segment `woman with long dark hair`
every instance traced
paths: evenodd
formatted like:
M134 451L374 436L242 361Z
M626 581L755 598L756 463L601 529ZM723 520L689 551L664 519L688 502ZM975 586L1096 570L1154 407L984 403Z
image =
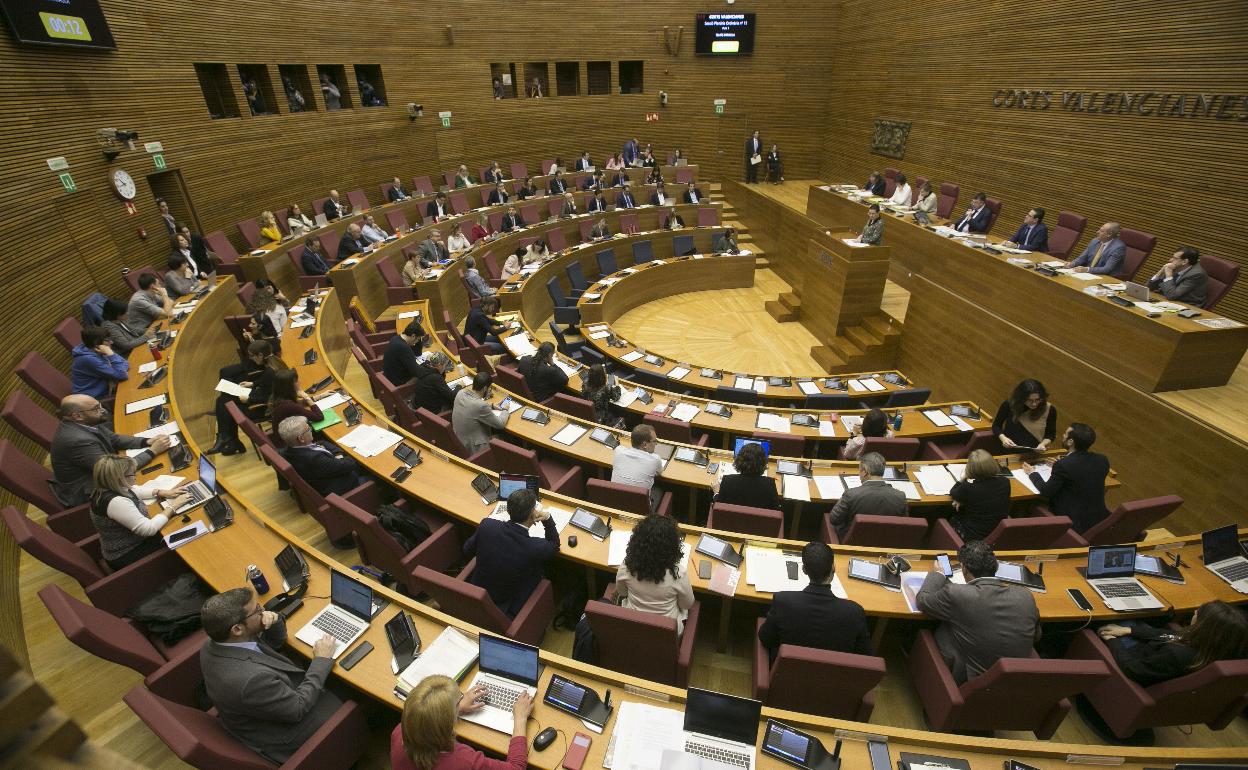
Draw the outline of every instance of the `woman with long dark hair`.
M1193 616L1191 623L1176 633L1137 621L1102 626L1097 632L1106 642L1122 672L1135 682L1145 687L1185 675L1217 661L1248 659L1248 618L1242 610L1224 602L1214 600L1201 605Z
M865 445L866 438L892 437L892 432L889 428L889 421L887 416L881 409L873 408L865 415L860 425L850 431L850 438L840 452L841 460L855 460L859 458Z
M270 418L273 428L270 436L278 448L283 447L284 443L277 432L277 427L284 419L294 416L305 417L311 423L316 423L325 418L323 412L309 395L299 388L296 369L286 369L274 373L272 377L272 387L269 400Z
M581 390L582 397L593 404L595 416L595 421L604 426L620 428L624 427L624 420L615 414L612 408L612 402L620 398L621 392L620 388L617 384L610 382L603 364L594 364L589 369Z
M1047 390L1039 380L1026 379L1017 384L1008 399L1002 403L995 416L992 430L1006 450L1018 448L1034 448L1038 451L1045 451L1056 436L1057 410L1049 403Z
M694 598L687 570L682 569L684 560L681 537L673 520L665 516L649 515L635 527L627 546L624 562L617 570L615 589L617 602L623 606L640 611L654 613L677 619L677 633L683 633L683 626Z
M568 376L555 362L554 357L556 348L552 342L542 342L535 353L520 360L518 370L523 376L535 401L544 402L563 390L567 386Z

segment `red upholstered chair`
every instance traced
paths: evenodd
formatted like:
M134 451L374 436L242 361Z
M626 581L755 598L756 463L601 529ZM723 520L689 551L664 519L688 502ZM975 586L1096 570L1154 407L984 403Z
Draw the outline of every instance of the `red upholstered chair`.
M352 213L358 213L364 210L371 208L371 204L367 198L363 189L358 189L347 192L347 198L352 208Z
M697 226L702 227L713 227L719 225L720 221L719 214L719 209L716 207L699 207L697 211Z
M930 181L925 177L916 177L912 185L912 194L910 203L911 207L917 204L919 193L924 184Z
M784 433L777 433L756 431L751 434L751 438L769 442L769 456L776 456L794 458L800 458L804 456L805 448L805 438L799 435Z
M977 449L983 449L992 454L1004 454L1005 450L991 430L975 430L962 443L944 444L929 441L924 448L920 459L927 460L954 461L967 458L971 452Z
M535 204L526 204L520 206L518 210L521 218L528 227L539 223L545 218L540 212L539 206ZM521 245L527 246L523 239ZM537 239L533 238L530 242Z
M490 449L499 472L523 475L534 475L540 479L542 488L574 497L584 497L585 487L582 468L575 465L570 466L555 459L539 459L535 451L521 448L497 438L491 438Z
M392 231L396 233L402 233L412 229L403 212L398 210L395 210L386 212L386 219Z
M901 173L897 168L886 167L883 172L885 180L893 180Z
M1076 635L1067 653L1067 659L1100 663L1108 668L1109 676L1085 693L1089 702L1117 737L1126 740L1140 730L1160 726L1203 724L1214 730L1225 729L1248 705L1248 660L1218 661L1183 676L1144 688L1131 680L1119 669L1111 651L1094 631L1085 629Z
M556 217L560 216L564 199L560 194L547 199L548 217Z
M481 273L492 287L497 288L501 287L506 282L502 277L501 268L495 256L492 252L487 252L480 258L481 269Z
M866 437L862 453L879 452L887 462L906 462L914 460L918 455L921 443L919 439L910 438Z
M940 218L948 219L952 213L957 203L958 198L960 194L960 186L952 183L941 183L938 194L936 214Z
M475 455L469 455L465 447L454 432L452 425L448 420L423 408L418 408L415 412L420 424L423 438L443 450L451 453L458 457L480 465L490 465L489 447L479 450Z
M288 221L289 207L282 207L273 210L276 222L279 229L283 236L290 234Z
M467 194L460 192L450 193L449 197L451 208L455 214L460 215L468 213L471 209L467 199Z
M1133 281L1137 272L1148 258L1156 245L1157 237L1140 231L1127 228L1122 228L1119 235L1125 246L1125 254L1121 265L1115 277L1127 281Z
M636 234L639 230L639 217L635 214L620 214L619 221L620 232L627 235Z
M990 218L987 232L991 232L1000 215L1003 205L999 198L986 198L986 205L990 211Z
M527 178L528 174L527 164L520 162L510 163L510 170L512 179L522 181Z
M552 252L558 253L567 249L568 245L565 232L560 227L555 227L549 229L546 233L547 244ZM557 211L551 214L557 217Z
M96 530L90 519L86 503L67 510L59 502L51 492L52 473L44 466L27 456L8 440L0 439L0 486L48 514L47 525L53 531L75 542L96 534Z
M75 346L81 343L82 324L75 318L71 316L61 321L54 329L52 334L67 350L72 351Z
M155 276L163 282L163 274L159 272L154 268L149 266L145 266L136 270L132 270L123 277L133 293L139 291L138 281L141 276L146 274L150 274Z
M896 189L897 185L895 173L891 176L889 176L886 171L885 180L885 186L884 197L889 199L893 195Z
M260 231L260 227L257 218L254 217L237 222L236 226L244 242L249 248L254 249L258 248L261 244L263 240Z
M652 513L650 493L642 487L591 478L586 483L586 500L591 503L633 513L644 516ZM653 513L663 516L671 516L672 492L666 490L661 496L659 504Z
M593 633L599 665L625 674L682 688L688 685L690 666L700 613L700 603L695 601L688 612L683 633L677 635L677 619L651 613L630 609L606 602L592 601L586 605L585 613ZM614 583L608 586L608 595L613 594Z
M539 645L554 615L553 589L549 580L542 580L514 619L510 619L497 608L485 589L467 582L475 565L475 558L458 577L448 576L424 566L415 566L412 577L438 604L439 609L459 619L477 626L489 632L532 645Z
M50 451L52 440L59 426L59 421L36 403L20 390L14 390L6 400L0 412L0 416L17 431L38 444L46 451Z
M421 590L412 573L416 566L424 566L442 573L463 560L462 545L453 524L414 514L425 522L432 534L408 553L385 528L374 512L366 510L336 494L331 494L326 497L326 503L351 524L354 540L364 563L371 565L389 574L400 583L409 595L417 595Z
M338 259L338 252L341 236L331 230L322 233L318 235L324 257L327 263L332 266ZM294 253L292 248L290 253Z
M1055 660L1041 659L1033 651L1031 658L1002 658L982 674L959 686L945 663L931 631L922 630L910 652L909 665L912 681L919 695L931 728L942 731L1030 730L1042 741L1051 738L1071 708L1070 697L1092 690L1110 676L1109 668L1101 661Z
M689 182L694 181L693 176L693 169L686 166L677 167L675 171L675 184L682 185L688 184Z
M1071 520L1067 517L1005 518L983 540L997 551L1087 547L1087 541L1071 528ZM958 550L964 543L950 522L944 518L935 520L927 548L938 550Z
M1056 225L1049 233L1048 242L1048 254L1057 259L1068 260L1075 246L1081 237L1086 227L1087 217L1070 212L1063 211L1059 213Z
M658 438L667 441L694 445L700 447L708 446L709 435L704 433L696 436L691 427L691 423L648 412L643 418L643 423L653 427Z
M254 282L248 281L241 284L236 291L236 296L243 307L247 308L254 296L256 288Z
M417 176L412 178L412 184L413 190L417 191L420 195L433 195L435 190L430 177L426 175L424 176Z
M491 232L497 233L501 231L502 224L502 220L504 213L503 211L493 211L488 216L488 225Z
M597 220L588 217L581 219L578 223L580 240L583 243L591 241L590 231Z
M68 594L59 585L49 584L37 592L55 622L67 638L76 645L95 656L132 669L144 675L151 674L166 664L175 654L190 648L198 652L206 637L202 629L187 636L171 647L165 645L157 638L149 638L135 622L82 602Z
M784 538L784 517L781 511L729 504L720 502L713 502L707 519L706 528L728 532L777 538Z
M233 264L237 262L239 257L237 251L224 232L220 230L205 234L204 238L207 248L216 255L218 259L227 264Z
M460 352L465 358L474 362L472 366L479 372L495 375L496 371L495 367L489 362L489 357L493 355L490 350L483 345L478 343L471 337L465 335L464 340L467 346Z
M910 549L922 548L927 533L928 525L926 519L920 518L860 514L854 517L843 539L838 537L829 512L824 514L821 532L822 540L831 545L848 545Z
M1120 504L1103 520L1082 534L1083 539L1092 545L1106 545L1136 542L1143 538L1146 530L1152 525L1173 513L1185 501L1175 494L1125 502ZM1033 514L1048 518L1056 516L1045 505L1034 505Z
M780 646L775 661L770 663L767 649L758 638L757 632L766 620L760 617L757 624L754 643L752 697L763 702L767 707L868 723L874 706L873 690L885 676L885 660L879 657L832 651L786 644ZM828 687L828 682L836 682L836 687Z
M533 401L532 394L527 383L514 366L500 364L495 369L496 381L499 387Z
M328 196L314 199L312 203L314 214L318 215L326 213L324 211L325 203L329 200Z
M1206 299L1203 308L1211 311L1230 290L1237 280L1240 270L1240 265L1223 258L1211 255L1201 255L1200 264L1208 276Z
M394 187L393 181L392 181L379 184L379 191L380 195L379 199L383 205L389 202L389 190Z
M351 543L351 522L331 510L324 497L299 475L285 458L271 446L265 445L260 447L261 457L290 485L299 508L322 525L330 541L337 547L349 547ZM375 482L365 481L342 497L367 510L376 511L379 501Z
M377 374L376 379L380 393L379 400L388 416L405 430L415 433L419 427L419 421L409 400L415 386L414 381L405 384L403 388L395 387L384 374Z
M537 173L540 176L552 175L551 169L555 164L555 159L547 159L541 161L540 167Z
M548 403L552 409L593 423L596 418L592 402L587 400L564 393L556 393Z
M398 267L389 257L382 256L375 261L375 266L382 277L386 288L386 296L388 304L392 305L404 303L416 298L418 293L415 287L410 287L405 285Z
M459 281L468 299L470 308L476 308L480 307L481 301L481 297L475 293L466 280L465 271L461 269L457 270Z

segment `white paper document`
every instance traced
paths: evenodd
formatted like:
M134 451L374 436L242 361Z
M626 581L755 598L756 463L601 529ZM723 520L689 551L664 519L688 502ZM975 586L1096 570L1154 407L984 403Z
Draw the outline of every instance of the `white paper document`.
M571 363L561 358L555 358L554 363L566 376L571 377L576 374L579 368L575 363Z
M328 410L345 403L349 400L347 397L335 391L313 402L323 411Z
M956 480L943 465L922 465L915 467L915 474L925 493L929 495L948 495Z
M681 403L674 408L669 416L673 419L685 422L692 420L699 413L700 409L697 404Z
M141 485L142 489L147 492L153 493L158 490L163 491L167 491L173 489L186 481L185 477L167 474L162 474L148 481Z
M362 424L340 438L339 443L343 446L354 449L362 456L369 457L378 455L401 441L402 436L375 425Z
M790 500L811 501L808 479L804 476L782 474L783 484L783 497Z
M404 311L397 314L397 319L400 320L417 317L417 316L421 315L421 311L417 310L411 311Z
M676 709L652 705L646 703L625 701L620 705L607 752L611 757L610 770L656 770L661 767L664 751L684 751L683 712Z
M677 380L681 380L690 373L690 369L683 366L676 366L665 375L670 379Z
M160 366L160 362L156 361L152 361L141 365L138 368L138 373L143 374L149 373L155 370Z
M903 492L906 496L907 500L916 501L921 499L921 495L914 482L909 481L891 480L885 482L890 486Z
M754 378L750 377L738 376L735 378L733 387L738 389L751 390L754 388Z
M572 517L572 512L564 510L547 505L539 504L539 508L550 515L552 521L557 531L561 533ZM506 506L506 501L499 501L488 518L496 519L505 522L511 521ZM527 529L531 538L545 539L545 530L543 522L536 522Z
M598 293L588 293L582 294L581 299L590 302L595 302L601 299L602 295L601 293Z
M518 359L531 355L536 352L537 348L533 344L524 334L511 334L503 338L504 345L513 356Z
M866 392L868 387L862 383L864 382L854 379L846 381L851 392Z
M204 521L194 521L193 523L177 530L164 537L166 545L170 550L175 550L207 534L209 531ZM187 537L178 539L176 543L170 540L176 534L190 530L194 533Z
M160 405L167 403L167 394L161 394L126 404L124 410L127 415L132 414Z
M479 641L448 625L399 676L396 688L404 692L409 692L428 676L441 675L457 678L470 668L478 657Z
M587 429L577 424L568 424L556 433L551 439L555 442L569 446L573 444L588 432Z
M603 339L611 336L611 332L608 330L603 330L605 331L591 332L589 336L590 339Z
M813 479L818 491L819 497L824 500L839 500L845 490L845 487L840 476L834 475L826 475L824 476L814 476Z
M860 381L863 386L865 386L868 391L873 392L881 392L887 389L884 385L874 378L862 378Z
M637 399L637 395L634 389L621 389L621 396L613 402L613 403L622 408L627 408Z
M1096 281L1101 279L1101 275L1090 273L1091 272L1077 273L1072 272L1068 274L1069 276L1082 281Z
M950 419L959 430L967 432L971 432L975 429L962 418L956 415L951 415Z
M760 430L768 432L781 433L791 433L791 419L783 414L764 412L759 412L757 416L756 426Z
M945 466L950 475L957 481L962 480L965 476L966 463L947 463Z
M148 451L148 448L144 447L142 448L125 450L128 457L132 458L136 457L144 452ZM176 432L169 434L170 442L170 447L176 446L181 443ZM172 423L176 426L176 423Z
M836 435L835 427L835 423L829 420L823 419L819 419L819 435L822 437L832 437Z
M304 316L300 317L293 317L290 321L290 329L297 329L313 325L315 324L315 317L311 316Z
M222 378L215 387L216 391L242 398L243 397L249 397L252 389Z
M818 386L814 381L806 380L800 380L796 384L804 395L815 395L820 393L820 390Z
M137 437L144 438L154 438L161 435L173 435L179 432L179 425L173 421L133 434Z
M845 429L847 433L851 433L860 427L863 421L863 417L854 415L840 415L839 420Z
M607 562L608 566L617 566L623 563L628 543L631 539L632 534L632 530L613 529L608 537L608 553Z
M633 350L620 357L625 363L631 363L642 358L644 354L637 350Z
M939 427L948 427L956 424L950 416L940 409L923 410L923 414L935 425Z
M1024 470L1020 468L1016 468L1011 471L1011 475L1016 479L1033 494L1039 494L1038 490Z

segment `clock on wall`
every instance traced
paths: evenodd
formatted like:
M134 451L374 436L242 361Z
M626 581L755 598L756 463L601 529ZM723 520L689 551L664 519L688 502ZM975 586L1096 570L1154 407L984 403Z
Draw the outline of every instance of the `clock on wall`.
M122 169L116 169L110 172L109 180L113 190L119 197L125 200L132 200L136 197L137 189L134 181L130 174Z

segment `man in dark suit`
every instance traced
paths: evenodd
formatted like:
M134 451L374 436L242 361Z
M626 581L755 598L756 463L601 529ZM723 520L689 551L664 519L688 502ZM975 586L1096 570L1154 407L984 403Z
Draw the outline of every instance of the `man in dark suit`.
M502 219L500 228L502 232L510 232L516 229L523 228L525 224L514 205L508 206L508 208Z
M503 182L506 178L498 162L494 160L489 169L486 170L484 180L486 183L499 184Z
M449 215L449 207L447 203L447 195L443 192L438 192L433 199L426 205L426 218L436 221L440 221Z
M596 212L603 212L607 211L607 202L601 191L598 191L594 196L589 199L586 210L591 213Z
M1168 300L1187 303L1198 307L1203 306L1207 298L1208 276L1200 264L1200 252L1192 247L1183 245L1148 283L1149 288L1162 294Z
M758 170L761 163L762 148L763 146L759 131L754 131L750 139L746 141L745 149L746 183L758 183ZM757 157L758 162L754 162Z
M306 417L294 416L282 420L278 427L278 433L286 448L281 451L296 473L321 495L338 494L343 496L364 482L360 467L354 459L346 456L331 443L313 441L313 431Z
M590 229L590 236L591 240L603 240L611 238L611 233L605 219L601 219Z
M874 171L869 174L868 179L862 189L868 191L875 196L883 196L886 189L886 182L879 172Z
M549 183L548 190L548 195L561 195L567 191L567 185L562 171L557 171Z
M560 213L560 218L569 218L575 216L579 213L577 209L575 199L572 193L564 193L564 201Z
M987 233L991 219L991 211L986 205L986 195L980 191L973 198L970 206L962 217L955 225L955 229L962 232L979 233Z
M1107 222L1100 227L1081 255L1067 265L1077 272L1086 272L1101 275L1111 275L1117 272L1125 257L1125 244L1119 237L1121 226L1116 222Z
M164 435L153 438L142 438L114 433L109 426L112 417L96 398L87 395L75 394L64 397L60 404L61 421L52 440L50 455L53 477L50 490L62 505L69 508L86 503L93 489L93 471L95 463L101 456L114 454L124 449L147 449L134 458L137 467L142 467L170 447L170 436Z
M682 202L689 204L696 204L700 203L702 199L694 183L690 182L687 186L687 188L683 195Z
M962 585L954 583L938 570L930 571L914 600L920 611L943 622L935 632L937 645L956 682L961 684L983 673L1000 658L1029 658L1040 631L1039 613L1034 598L1028 589L996 579L997 560L991 548L982 541L970 541L959 549L958 556L966 583Z
M1053 463L1048 481L1029 464L1023 463L1023 468L1041 495L1049 499L1052 512L1058 516L1066 516L1070 518L1076 531L1082 534L1108 516L1105 500L1105 482L1111 466L1106 456L1088 451L1097 438L1092 426L1076 422L1068 427L1061 441L1069 453Z
M593 190L599 190L606 186L606 182L602 170L596 170L593 174L586 178L582 186L582 190L586 191Z
M575 166L575 171L584 171L594 166L589 157L588 151L584 151L577 160Z
M848 489L832 509L831 520L840 539L844 539L855 516L861 514L908 517L908 508L905 494L889 485L883 478L887 466L883 456L875 451L860 456L859 471L860 486Z
M665 205L673 199L668 195L664 185L662 182L656 184L655 191L651 196L650 201L650 205Z
M368 241L364 238L361 228L357 223L351 223L343 234L339 242L338 255L339 260L364 254L369 245Z
M402 186L399 176L392 179L392 184L387 193L387 197L390 202L396 202L404 200L411 197Z
M395 387L401 387L416 375L418 368L418 358L429 339L418 322L412 321L399 333L390 338L383 354L382 373Z
M626 185L616 198L616 205L617 209L628 209L635 208L635 201L628 187Z
M510 618L514 618L543 579L543 565L560 551L559 534L548 512L537 510L535 494L527 489L514 491L507 499L508 522L487 518L481 522L476 533L467 540L464 546L464 554L469 558L476 558L477 564L469 579L471 583L485 589L498 609ZM540 522L544 530L544 538L530 537L529 527Z
M864 609L857 602L835 596L831 586L834 569L834 553L826 543L810 542L802 550L803 571L809 579L809 585L801 591L786 591L775 594L764 623L758 631L758 638L768 650L769 658L773 663L781 645L787 644L833 651L865 655L873 655Z
M499 182L494 189L490 193L487 200L487 205L498 205L507 203L510 197L503 183Z
M332 221L340 218L345 215L350 208L350 206L342 202L336 189L332 189L329 194L329 198L323 203L323 212L326 216L327 220Z
M300 265L304 275L315 276L323 276L329 271L330 267L321 248L319 238L310 234L304 242L302 252L300 256Z
M225 729L243 744L276 764L284 763L343 705L325 686L333 665L334 637L324 633L312 647L313 658L306 670L275 650L286 643L285 619L260 607L251 588L236 588L209 598L201 608L201 622L208 637L200 651L200 663L205 689Z
M637 160L640 154L639 143L636 138L632 138L624 144L622 155L622 160L626 166L632 166Z
M1048 244L1048 230L1043 221L1045 214L1044 209L1036 207L1030 210L1014 235L1004 245L1035 252L1047 252Z

